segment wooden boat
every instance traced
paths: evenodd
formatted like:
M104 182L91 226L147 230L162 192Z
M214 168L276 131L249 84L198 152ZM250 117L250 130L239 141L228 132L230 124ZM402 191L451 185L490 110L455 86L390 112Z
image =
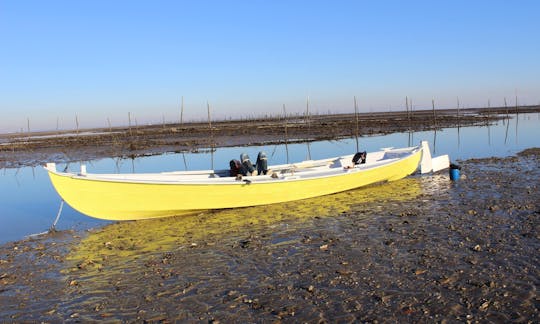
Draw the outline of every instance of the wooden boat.
M84 164L78 173L56 171L55 163L48 163L45 167L56 190L62 199L75 209L91 217L110 220L132 220L172 216L206 210L232 208L271 204L298 200L340 192L380 182L397 180L406 177L417 170L422 161L422 166L430 164L429 169L424 171L431 171L431 156L426 141L419 146L397 149L390 148L375 152L367 153L366 163L354 165L352 161L353 155L317 160L311 160L298 163L270 166L267 175L247 176L240 178L229 176L229 170L211 170L155 173L148 174L95 174L87 173Z

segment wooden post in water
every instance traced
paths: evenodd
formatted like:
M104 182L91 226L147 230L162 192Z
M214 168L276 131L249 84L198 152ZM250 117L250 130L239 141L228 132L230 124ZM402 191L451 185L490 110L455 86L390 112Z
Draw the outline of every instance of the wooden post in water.
M409 103L408 96L406 96L406 112L407 120L409 120Z
M460 114L460 104L459 97L457 97L457 108L456 112L457 111L456 115L458 120L458 124L459 126Z
M506 117L508 121L509 118L509 111L508 109L506 97L504 97L504 103L506 110Z
M434 133L433 146L434 150L433 151L434 155L436 152L436 144L437 126L438 128L437 124L435 108L434 99L432 99L433 120Z
M488 145L491 146L490 126L490 99L488 99L487 108L486 124L488 131Z
M504 142L506 145L508 137L509 123L510 125L509 117L509 113L507 103L506 97L504 97L504 103L506 110L506 125L505 140Z
M410 138L409 145L410 147L414 141L414 127L412 126L413 112L413 103L412 98L409 98L410 103L409 108L410 115L409 120L409 134Z
M207 104L208 122L210 131L211 145L210 149L211 151L211 169L214 170L214 141L212 124L211 119L210 106L208 101Z
M457 97L457 127L458 143L458 147L460 147L460 104L459 97Z
M284 126L285 134L285 139L286 157L286 163L289 164L289 159L288 142L288 138L287 119L287 115L286 111L285 104L283 104Z
M308 128L308 136L312 135L311 134L310 129L310 121L309 102L309 97L307 97L306 108L306 120L305 118ZM308 156L308 160L311 160L310 144L309 139L306 139L307 141Z
M409 125L410 127L409 118L409 103L408 96L406 96L406 109L407 125L408 143L407 145L410 146L410 140Z
M130 135L131 136L132 136L131 123L131 112L128 112L128 127Z
M180 125L183 125L183 121L184 107L184 98L182 95L181 100L181 106L180 121Z
M207 104L207 108L208 120L209 128L211 132L212 135L212 126L211 119L210 106L208 101Z
M357 103L356 96L354 96L354 107L355 111L356 127L355 137L356 139L356 152L358 152L360 151L359 146L359 121L358 108Z
M76 125L76 132L78 136L79 133L79 121L77 113L75 117Z
M432 105L433 119L434 125L437 126L436 113L435 108L434 99L432 99Z
M412 138L412 126L411 122L412 106L412 99L409 99L407 95L406 100L407 119L408 123L407 129L408 135L408 146L411 146Z
M517 90L516 88L515 105L516 120L515 135L515 141L517 145L518 143L518 130L519 116L518 103Z

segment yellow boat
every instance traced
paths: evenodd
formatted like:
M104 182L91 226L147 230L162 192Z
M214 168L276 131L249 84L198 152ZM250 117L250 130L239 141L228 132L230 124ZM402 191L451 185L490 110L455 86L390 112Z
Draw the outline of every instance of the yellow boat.
M135 174L87 174L85 166L81 166L81 172L58 172L54 163L48 163L45 167L56 190L62 199L75 209L88 216L109 220L135 220L180 215L205 210L232 208L272 204L298 200L336 193L380 182L399 180L418 170L421 160L423 165L427 163L431 172L431 157L427 143L423 141L420 146L397 149L390 148L368 154L364 164L352 164L353 155L337 157L328 159L303 161L299 163L270 166L267 175L247 176L241 178L229 176L229 170L212 170Z

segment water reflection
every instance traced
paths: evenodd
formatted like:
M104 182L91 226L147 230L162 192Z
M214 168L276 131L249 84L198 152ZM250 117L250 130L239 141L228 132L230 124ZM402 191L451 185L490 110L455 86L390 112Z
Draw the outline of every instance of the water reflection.
M509 119L504 119L489 126L486 138L486 126L450 128L430 131L397 133L382 136L360 137L360 150L372 151L384 147L396 147L407 146L414 138L414 144L424 139L430 140L431 150L437 154L450 154L452 161L473 158L512 155L526 148L540 147L540 113L529 114L509 115ZM25 236L47 230L51 225L57 213L60 199L49 182L46 172L37 166L17 169L4 169L0 174L0 219L0 243L21 239ZM183 170L208 169L212 163L212 154L216 168L228 168L228 162L245 151L253 157L260 151L267 151L270 164L277 164L307 159L308 155L305 144L288 144L286 145L267 145L247 147L217 148L214 152L204 151L197 153L175 153L147 157L124 159L104 159L86 162L89 172L155 172ZM356 139L353 137L348 139L316 142L310 144L309 154L314 159L350 154L356 150ZM107 222L90 218L82 215L65 205L57 229L73 228L84 229L107 224ZM58 165L59 169L79 170L79 163ZM459 141L460 136L465 140Z
M418 144L422 140L429 140L431 151L437 154L450 154L451 160L460 160L495 156L499 157L512 155L526 148L539 146L540 131L538 120L529 116L539 114L510 115L510 120L501 120L490 125L488 136L485 135L488 130L486 125L471 127L448 128L430 131L397 133L380 136L360 137L360 150L372 151L385 147L399 147ZM179 153L139 158L129 162L129 168L126 164L127 160L121 160L115 168L111 168L109 159L94 162L93 168L94 172L150 172L173 171L183 169L193 170L211 168L211 153L202 151L196 154L190 153ZM247 153L251 156L255 156L260 151L266 151L269 155L269 163L277 164L308 159L308 154L305 144L298 143L288 145L267 145L246 147L218 148L213 153L216 168L228 168L228 161L233 158L238 158L241 153ZM356 148L356 138L352 138L311 143L311 158L318 159L333 156L351 154ZM466 141L459 140L460 137Z
M289 230L295 236L306 226L310 226L310 219L332 217L347 213L357 213L364 208L366 203L375 203L382 205L394 202L407 201L417 198L422 192L422 178L412 177L382 185L375 185L351 191L294 202L244 208L204 212L198 214L130 222L121 222L108 225L88 235L68 257L73 263L73 272L84 266L87 275L107 276L107 268L123 267L130 264L135 259L141 258L142 255L160 253L180 248L187 248L208 243L223 244L249 233L260 236L264 232L277 233Z

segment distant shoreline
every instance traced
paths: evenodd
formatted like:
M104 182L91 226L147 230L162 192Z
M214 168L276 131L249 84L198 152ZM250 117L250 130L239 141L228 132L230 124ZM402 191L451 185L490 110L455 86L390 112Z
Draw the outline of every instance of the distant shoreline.
M540 105L530 106L459 109L459 115L457 109L360 113L358 114L331 114L304 116L273 117L242 120L212 121L211 125L207 122L197 122L136 126L5 134L0 134L0 168L15 168L25 166L33 166L49 162L68 162L103 158L147 156L173 152L194 152L204 149L213 149L221 147L264 145L284 143L296 143L393 133L398 132L413 132L463 126L484 125L506 118L509 114L540 113Z

